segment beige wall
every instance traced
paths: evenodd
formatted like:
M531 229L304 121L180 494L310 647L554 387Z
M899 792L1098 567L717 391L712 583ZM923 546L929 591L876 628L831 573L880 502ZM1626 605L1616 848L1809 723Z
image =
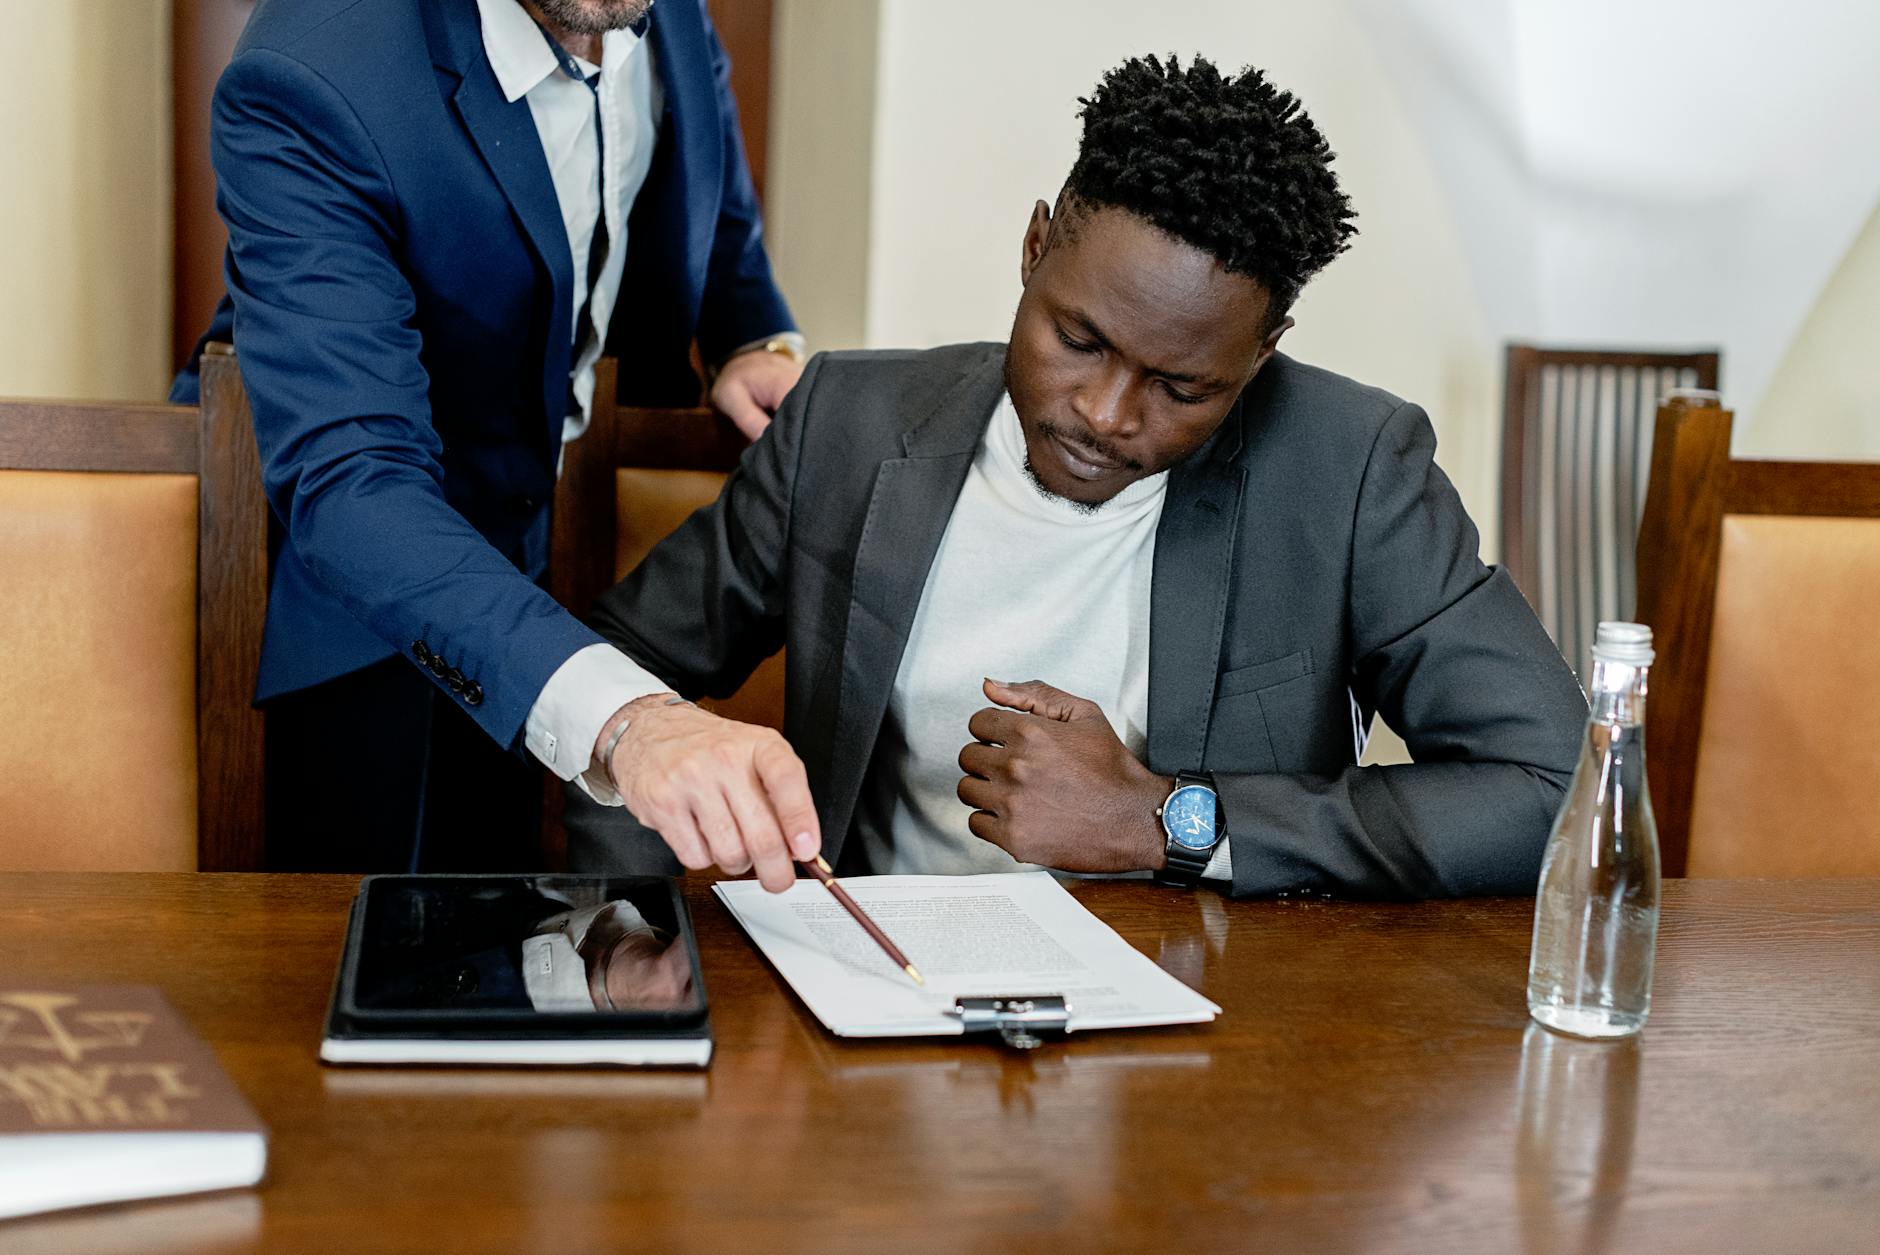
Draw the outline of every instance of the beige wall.
M0 395L159 400L167 389L171 295L169 0L0 0Z
M1880 209L1876 209L1836 270L1778 366L1770 387L1733 443L1736 456L1836 460L1880 459L1880 370L1876 370L1875 345L1880 336Z
M859 347L864 344L876 86L879 0L777 0L775 7L766 223L775 274L800 324L810 332L815 348Z

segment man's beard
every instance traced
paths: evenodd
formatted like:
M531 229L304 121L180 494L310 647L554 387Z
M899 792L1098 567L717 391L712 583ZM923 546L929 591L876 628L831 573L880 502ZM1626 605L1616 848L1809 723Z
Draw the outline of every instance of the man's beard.
M1084 502L1055 493L1046 486L1038 474L1027 449L1024 456L1023 469L1033 488L1041 495L1048 499L1062 503L1085 515L1095 515L1108 501Z
M627 28L640 20L652 5L653 0L534 0L541 13L549 22L567 32L580 35L596 35Z
M1028 445L1024 438L1024 420L1020 418L1021 448L1023 452L1023 470L1032 487L1042 496L1049 500L1062 502L1085 514L1094 514L1108 502L1086 503L1062 496L1048 488L1039 475L1031 459ZM1009 349L1002 370L1003 383L1008 400L1014 395L1010 355ZM1013 408L1016 415L1016 401Z

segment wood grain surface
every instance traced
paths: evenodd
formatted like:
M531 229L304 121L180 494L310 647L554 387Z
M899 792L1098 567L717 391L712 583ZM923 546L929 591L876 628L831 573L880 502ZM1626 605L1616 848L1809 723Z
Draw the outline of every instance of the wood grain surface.
M133 473L196 473L199 468L199 420L196 408L179 406L0 399L0 468L55 471L111 471Z
M1880 881L1668 881L1654 1013L1642 1040L1619 1045L1574 1042L1529 1026L1522 1001L1532 902L1512 899L1399 905L1285 900L1237 903L1135 883L1083 883L1076 895L1138 947L1226 1008L1213 1026L1094 1033L1022 1055L974 1041L845 1043L826 1034L779 982L701 883L690 884L719 1050L707 1074L323 1069L315 1055L353 881L333 876L0 875L0 970L10 985L36 980L156 983L208 1041L272 1130L270 1177L257 1191L0 1223L0 1250L13 1251L805 1251L1866 1251L1880 1249Z
M1652 628L1658 659L1650 675L1649 735L1658 752L1649 757L1648 769L1665 873L1683 875L1687 862L1711 632L1713 625L1733 411L1675 398L1658 411L1652 450L1652 465L1638 541L1637 617Z
M261 654L269 586L268 512L251 412L236 357L229 345L209 344L200 363L201 398L197 666L199 869L209 871L257 871L264 866L265 788L265 717L252 701Z

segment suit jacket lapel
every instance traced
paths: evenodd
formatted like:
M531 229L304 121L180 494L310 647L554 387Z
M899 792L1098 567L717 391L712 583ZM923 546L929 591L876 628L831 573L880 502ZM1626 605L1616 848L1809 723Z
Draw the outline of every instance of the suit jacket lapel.
M1246 473L1234 463L1243 439L1243 403L1237 403L1208 446L1171 472L1156 539L1151 599L1148 754L1150 768L1165 775L1200 768L1211 715L1232 578L1235 539L1239 529Z
M830 782L822 818L825 844L832 858L839 856L930 568L986 426L1003 390L1003 351L995 348L984 362L966 374L923 421L903 436L904 457L883 462L877 470L855 558L830 767Z
M550 276L552 290L544 362L543 401L554 448L558 446L566 406L571 357L572 254L555 189L527 99L507 102L483 49L480 20L474 3L461 2L426 8L434 65L458 77L452 104L523 226L534 252Z

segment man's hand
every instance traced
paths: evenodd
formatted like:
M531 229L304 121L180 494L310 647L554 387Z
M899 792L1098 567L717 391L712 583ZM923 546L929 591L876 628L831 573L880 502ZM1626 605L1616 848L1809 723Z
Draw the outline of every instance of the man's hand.
M711 403L727 416L749 440L755 441L767 427L784 398L803 372L803 364L784 354L760 350L751 350L737 354L725 362L711 390Z
M612 750L611 775L626 807L640 823L657 830L685 867L698 870L715 864L731 875L754 869L765 889L781 893L797 879L791 860L813 860L820 848L819 823L803 765L781 734L771 729L724 719L686 703L670 704L664 694L629 702L602 730L596 757L623 717L631 722Z
M1164 840L1154 814L1173 786L1171 780L1154 774L1128 751L1096 704L1037 681L1008 685L986 679L983 692L997 705L975 713L967 726L975 741L963 747L958 761L965 775L957 787L960 799L975 810L968 820L972 832L1023 861L1069 871L1112 872L1162 868Z

